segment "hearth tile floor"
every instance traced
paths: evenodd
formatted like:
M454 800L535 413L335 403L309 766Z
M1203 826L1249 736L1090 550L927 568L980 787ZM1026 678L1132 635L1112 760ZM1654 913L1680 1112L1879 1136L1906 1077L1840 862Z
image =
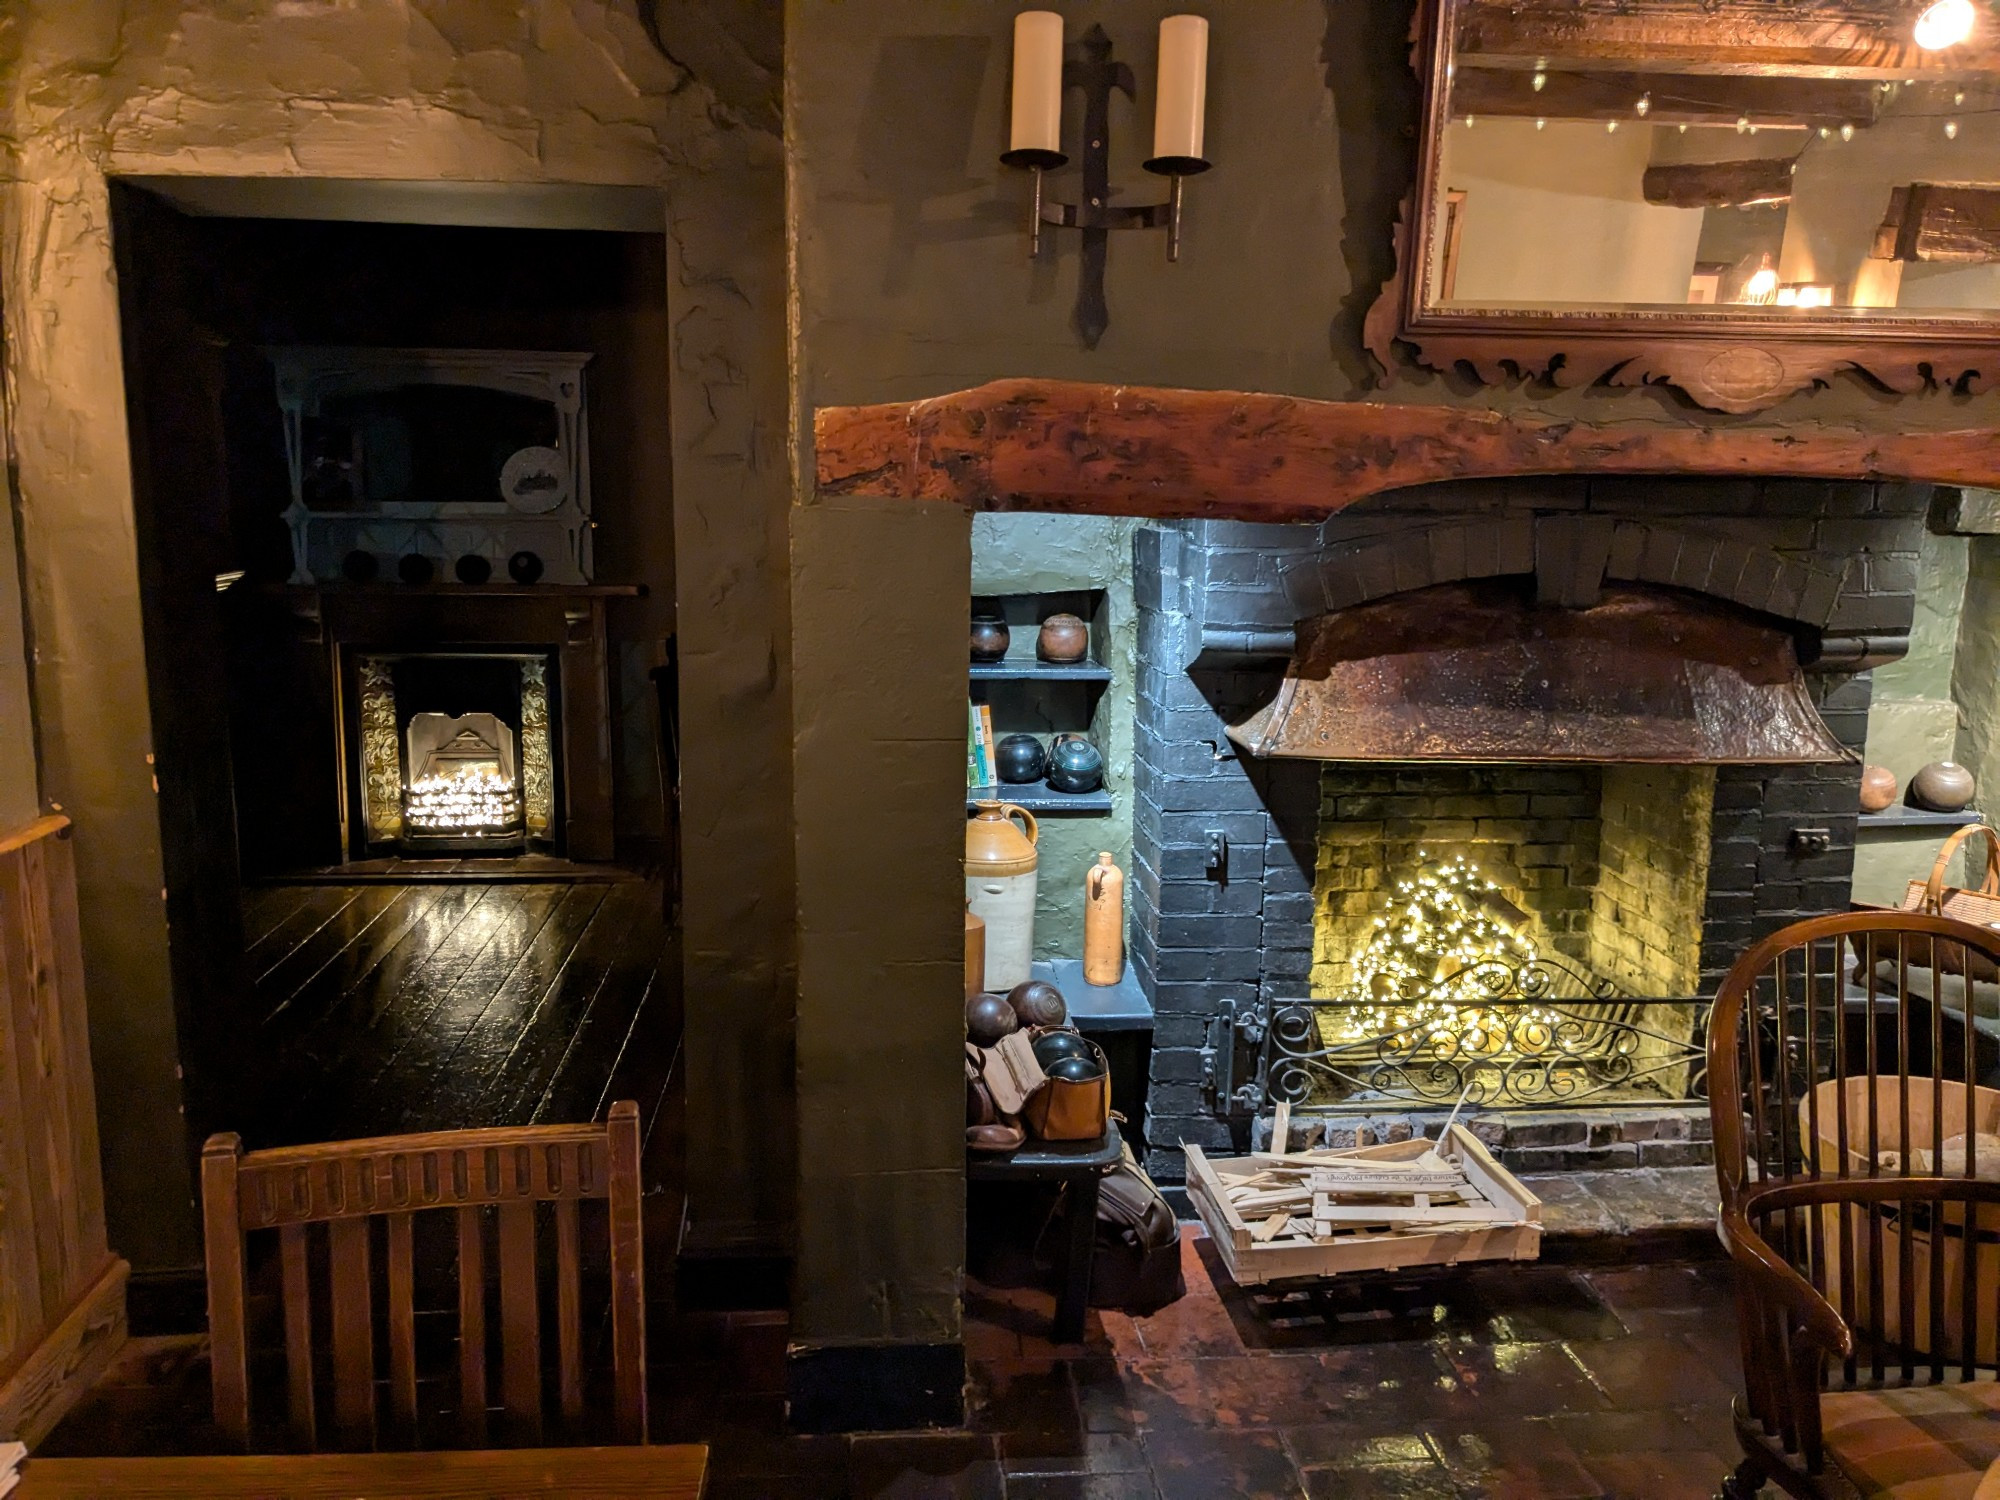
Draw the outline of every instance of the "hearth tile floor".
M1183 1230L1188 1297L1148 1319L1094 1312L1083 1344L1055 1347L1045 1338L1052 1304L1045 1293L966 1287L966 1337L971 1376L969 1426L960 1432L793 1438L782 1433L786 1321L782 1313L677 1313L662 1300L650 1312L653 1440L711 1443L710 1500L1196 1500L1326 1497L1360 1500L1708 1500L1736 1460L1728 1413L1738 1374L1730 1269L1721 1261L1587 1269L1508 1264L1261 1305L1231 1284L1198 1229ZM44 1451L177 1451L199 1443L207 1367L195 1340L141 1340Z
M434 1129L592 1119L615 1098L636 1098L650 1129L665 1093L681 1033L680 963L662 919L661 888L644 880L584 883L544 880L537 882L293 884L252 889L244 901L246 963L253 994L230 1116L216 1125L239 1132L248 1148Z

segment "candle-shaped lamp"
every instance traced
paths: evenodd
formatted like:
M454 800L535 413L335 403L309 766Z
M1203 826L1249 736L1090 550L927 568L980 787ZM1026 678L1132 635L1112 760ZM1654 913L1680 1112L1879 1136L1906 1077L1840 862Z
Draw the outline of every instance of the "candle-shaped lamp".
M1204 156L1206 87L1209 23L1201 16L1184 14L1167 17L1160 24L1154 147L1147 169L1162 174L1184 175L1205 170L1208 164Z
M1010 135L1010 149L1001 157L1005 164L1042 170L1062 166L1067 159L1061 150L1063 18L1053 11L1031 10L1016 15L1014 29Z

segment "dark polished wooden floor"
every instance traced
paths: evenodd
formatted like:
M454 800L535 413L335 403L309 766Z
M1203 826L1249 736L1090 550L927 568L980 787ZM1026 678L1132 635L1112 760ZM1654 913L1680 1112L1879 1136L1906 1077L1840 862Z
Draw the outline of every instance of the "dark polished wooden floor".
M594 1119L616 1098L637 1099L651 1136L675 1072L681 1032L678 956L662 920L660 889L649 881L526 882L301 884L253 889L244 901L248 968L254 984L253 1034L236 1039L258 1076L241 1090L235 1128L248 1148L399 1132Z

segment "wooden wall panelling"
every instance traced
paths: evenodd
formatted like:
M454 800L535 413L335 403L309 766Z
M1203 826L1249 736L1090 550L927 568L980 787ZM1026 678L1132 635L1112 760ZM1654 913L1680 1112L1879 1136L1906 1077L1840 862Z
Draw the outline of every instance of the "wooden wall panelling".
M107 1250L96 1110L90 1063L75 892L73 849L67 818L48 817L0 840L0 1437L37 1442L99 1374L124 1339L126 1264Z

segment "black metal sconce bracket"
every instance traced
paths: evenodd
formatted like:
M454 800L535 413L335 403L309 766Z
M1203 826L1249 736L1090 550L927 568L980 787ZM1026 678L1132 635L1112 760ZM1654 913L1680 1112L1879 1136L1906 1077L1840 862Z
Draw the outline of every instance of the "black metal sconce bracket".
M1063 87L1082 90L1085 100L1080 204L1044 201L1044 173L1068 163L1063 153L1026 150L1004 153L1002 163L1032 171L1034 183L1030 217L1030 257L1040 254L1043 225L1082 231L1074 323L1086 349L1094 349L1110 324L1104 286L1109 231L1166 229L1169 262L1179 260L1184 178L1209 169L1208 161L1192 157L1152 158L1143 164L1148 171L1171 179L1168 201L1140 206L1122 206L1109 203L1109 106L1114 90L1136 98L1134 75L1128 64L1111 61L1112 39L1097 23L1080 40L1086 58L1063 63Z

